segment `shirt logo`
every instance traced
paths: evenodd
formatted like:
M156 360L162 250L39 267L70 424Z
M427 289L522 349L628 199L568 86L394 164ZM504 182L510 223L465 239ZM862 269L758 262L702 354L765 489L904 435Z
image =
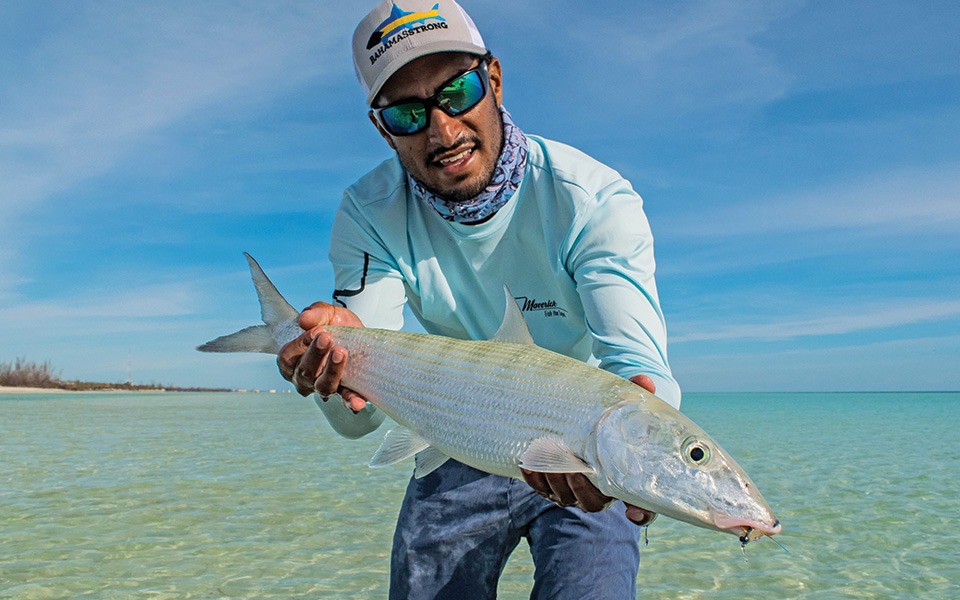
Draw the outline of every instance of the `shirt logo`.
M439 15L439 4L435 5L430 11L418 12L404 12L394 3L390 14L373 32L367 44L367 49L371 50L382 43L381 47L370 57L371 64L375 63L380 56L393 45L399 41L413 35L437 29L446 29L448 26L445 19Z
M539 301L534 298L522 297L515 297L515 300L519 302L521 311L526 312L542 312L545 317L551 317L556 316L566 318L566 309L557 306L556 301L551 300L543 301Z

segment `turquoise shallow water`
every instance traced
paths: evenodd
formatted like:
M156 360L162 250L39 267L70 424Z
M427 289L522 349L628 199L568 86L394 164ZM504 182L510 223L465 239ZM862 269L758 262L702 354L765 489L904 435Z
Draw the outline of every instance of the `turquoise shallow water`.
M331 433L312 401L288 394L87 394L79 395L0 396L0 599L61 598L385 598L392 525L411 466L372 470L365 467L381 436L350 442ZM649 544L641 551L640 597L660 599L843 598L960 598L960 535L957 528L960 461L955 431L960 418L960 394L687 394L682 408L744 465L784 524L781 540L789 554L767 539L747 546L745 559L735 538L661 518L649 529ZM527 598L532 581L532 562L522 545L512 557L500 584L500 598Z

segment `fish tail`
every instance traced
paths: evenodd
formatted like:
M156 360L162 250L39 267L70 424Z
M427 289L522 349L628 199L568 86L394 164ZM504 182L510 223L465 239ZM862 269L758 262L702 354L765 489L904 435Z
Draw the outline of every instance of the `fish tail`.
M261 314L264 325L251 326L229 335L219 337L195 348L202 352L258 352L272 354L277 354L281 348L273 335L273 329L277 326L290 321L296 323L299 313L286 301L263 271L259 264L248 253L244 252L249 264L252 279L256 289L261 308Z
M235 352L258 352L272 354L277 354L280 349L277 343L273 338L269 328L263 324L249 327L229 335L219 337L197 347L197 351L206 352L226 353Z
M247 253L243 252L249 264L252 279L256 289L261 307L262 321L269 326L274 326L287 321L296 321L300 313L289 304L266 275L255 259Z

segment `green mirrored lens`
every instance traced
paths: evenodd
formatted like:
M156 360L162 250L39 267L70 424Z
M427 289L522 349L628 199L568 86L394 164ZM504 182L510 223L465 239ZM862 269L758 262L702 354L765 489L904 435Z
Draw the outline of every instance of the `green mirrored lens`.
M397 133L411 133L418 130L426 125L426 116L427 110L423 103L419 102L413 102L387 108L382 111L381 116L390 130Z
M458 114L470 109L478 103L484 94L484 88L480 74L476 71L471 71L452 82L437 94L436 99L441 108L449 113Z
M425 129L429 123L429 111L431 106L436 106L450 116L456 116L470 110L482 100L485 94L484 76L479 72L480 66L447 83L434 97L421 101L413 100L380 109L377 112L382 123L389 133L396 135L409 135Z

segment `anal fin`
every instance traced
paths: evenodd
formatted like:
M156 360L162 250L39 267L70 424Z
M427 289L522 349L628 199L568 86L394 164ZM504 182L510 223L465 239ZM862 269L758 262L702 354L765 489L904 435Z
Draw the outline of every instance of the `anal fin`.
M399 426L387 432L378 449L372 458L369 466L374 468L388 466L409 458L430 447L429 443L405 427Z
M416 465L414 477L418 479L430 474L445 463L450 457L446 455L434 447L430 446L417 454L415 458Z

